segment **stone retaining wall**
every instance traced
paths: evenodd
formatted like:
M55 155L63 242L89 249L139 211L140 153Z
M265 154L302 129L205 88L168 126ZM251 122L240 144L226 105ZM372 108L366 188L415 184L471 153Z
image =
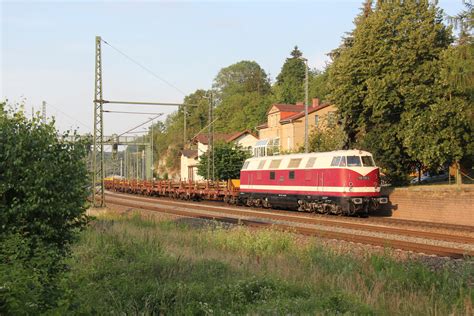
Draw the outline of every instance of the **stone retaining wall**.
M463 185L458 187L454 185L449 186L439 185L441 186L434 185L430 186L416 186L404 188L383 188L383 194L389 194L390 205L382 210L379 214L395 218L446 223L466 225L470 225L474 226L474 185Z

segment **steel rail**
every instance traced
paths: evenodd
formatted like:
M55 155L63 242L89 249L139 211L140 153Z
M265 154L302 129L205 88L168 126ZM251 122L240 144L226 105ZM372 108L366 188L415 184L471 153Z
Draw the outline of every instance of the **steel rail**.
M460 243L474 244L474 237L453 235L444 233L424 231L376 225L372 223L352 223L333 219L302 216L298 213L294 214L280 214L272 212L270 214L269 210L261 211L243 208L242 209L204 205L197 205L193 203L176 201L168 201L161 199L146 197L139 197L131 195L126 195L126 198L138 201L159 201L159 203L170 205L180 205L199 210L204 209L211 212L226 212L235 215L249 215L261 218L269 218L279 220L292 221L307 224L316 224L328 226L382 233L386 233L412 237Z
M189 211L180 209L176 207L167 207L150 205L151 201L138 201L125 196L124 198L108 198L108 203L171 214L188 217L215 220L233 223L239 223L250 226L255 225L259 227L274 227L289 231L326 238L338 239L372 245L419 252L441 256L448 256L454 258L462 258L466 256L474 256L474 252L463 249L426 244L387 238L360 235L341 232L329 231L316 228L311 228L295 226L286 224L274 223L245 219L235 217L235 214L226 213L227 216L206 210L207 214L201 212L197 209Z

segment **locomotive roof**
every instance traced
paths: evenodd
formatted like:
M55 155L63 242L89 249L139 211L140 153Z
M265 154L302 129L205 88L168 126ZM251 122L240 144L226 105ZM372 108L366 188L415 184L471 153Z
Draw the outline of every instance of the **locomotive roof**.
M321 152L301 153L282 155L267 156L259 157L254 157L247 159L248 161L257 160L264 160L268 159L269 160L273 159L294 158L317 157L332 157L337 156L360 155L368 155L372 156L372 154L366 151L354 149L352 150L341 150L326 152Z
M302 153L284 155L257 157L247 159L242 168L242 170L262 170L297 169L326 168L337 168L339 164L339 160L334 166L332 162L334 157L361 156L372 156L369 152L358 150L337 150L339 151L324 152ZM365 161L363 168L370 167L371 168L375 167L372 158L367 166ZM349 167L362 168L361 162ZM344 165L346 160L344 158Z

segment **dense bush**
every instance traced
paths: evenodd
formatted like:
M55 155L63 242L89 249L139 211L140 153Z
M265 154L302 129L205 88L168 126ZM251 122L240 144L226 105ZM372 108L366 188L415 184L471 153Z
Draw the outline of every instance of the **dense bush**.
M86 224L87 218L85 214L88 178L85 159L86 146L74 137L58 134L54 127L54 122L42 123L38 116L28 120L21 111L6 110L6 103L0 104L0 264L0 313L15 314L43 311L55 305L60 296L58 285L62 272L66 269L63 260L68 253L78 231Z

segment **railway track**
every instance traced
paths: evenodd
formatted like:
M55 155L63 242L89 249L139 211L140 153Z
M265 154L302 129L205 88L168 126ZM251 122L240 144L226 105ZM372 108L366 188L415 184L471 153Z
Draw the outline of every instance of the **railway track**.
M279 229L293 231L302 234L349 241L372 245L412 251L441 256L446 256L457 258L474 255L474 237L457 235L434 231L418 230L410 223L405 227L388 226L387 222L380 224L374 221L368 222L342 220L338 217L331 218L291 212L260 210L239 207L214 205L163 199L107 192L106 201L113 204L167 213L182 216L217 220L232 223L237 223L254 227L266 227L271 226ZM397 221L396 225L401 225Z

